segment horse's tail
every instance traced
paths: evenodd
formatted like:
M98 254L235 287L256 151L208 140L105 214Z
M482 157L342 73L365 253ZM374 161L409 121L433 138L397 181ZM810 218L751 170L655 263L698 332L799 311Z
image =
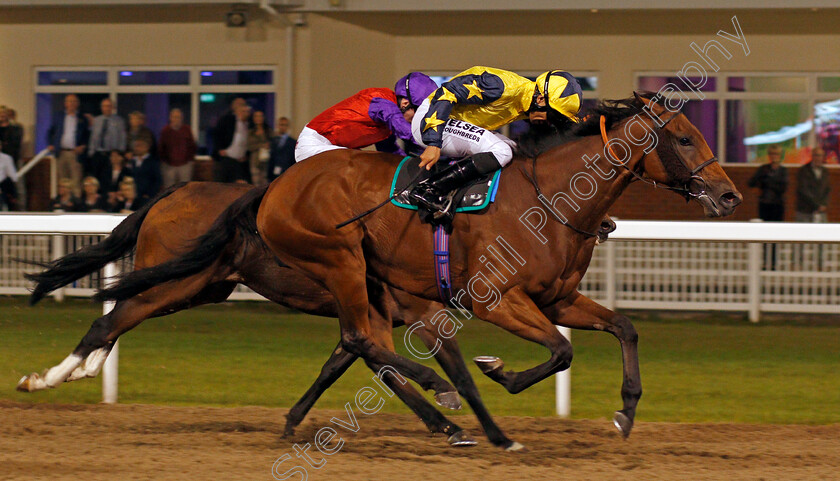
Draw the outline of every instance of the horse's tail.
M21 262L38 265L47 269L39 273L25 274L25 278L36 283L29 300L30 304L34 305L51 292L93 272L100 270L107 264L127 255L133 250L136 244L139 231L150 209L159 201L186 184L178 183L168 188L152 199L138 210L127 217L113 229L109 236L98 243L88 246L48 263L41 263L26 261Z
M226 246L230 243L239 231L246 242L257 238L256 216L259 205L267 190L266 187L250 191L238 199L223 211L205 234L195 240L195 249L181 256L158 265L123 274L116 283L109 287L101 289L93 299L100 301L109 300L121 301L133 297L153 287L166 282L184 278L201 272L216 262Z

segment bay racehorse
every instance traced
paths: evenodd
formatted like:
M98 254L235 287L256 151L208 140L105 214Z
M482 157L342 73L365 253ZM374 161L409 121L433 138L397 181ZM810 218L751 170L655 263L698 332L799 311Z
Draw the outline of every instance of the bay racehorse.
M607 331L619 339L623 357L622 407L613 420L625 437L631 431L641 390L636 331L628 318L602 307L576 290L591 260L598 224L631 181L640 179L654 186L663 186L700 203L708 216L730 215L742 198L713 155L701 133L684 115L638 95L622 101L601 103L562 143L530 157L520 155L503 171L496 201L483 215L460 215L454 220L449 266L457 295L449 301L463 311L549 349L549 360L523 372L505 371L502 359L485 355L474 360L483 372L514 394L570 366L573 348L554 326ZM415 363L380 345L369 315L368 276L375 277L395 289L420 298L439 301L434 266L430 260L433 249L431 227L417 221L412 212L388 205L341 229L336 226L380 203L395 172L394 159L390 155L348 150L332 150L293 167L270 186L258 209L257 230L279 260L307 275L335 295L344 349L363 358L374 371L389 364L411 379L423 376ZM504 243L511 256L491 260L494 246ZM462 395L468 396L461 378L452 378ZM495 443L510 448L507 440L490 438Z
M274 302L313 315L336 317L336 305L330 293L303 275L279 263L254 232L252 216L244 215L236 234L212 256L206 266L186 277L174 280L163 276L154 286L134 295L123 296L110 313L96 319L75 350L60 364L48 369L42 374L33 373L21 379L17 387L20 391L33 392L56 387L62 383L97 376L113 345L120 336L150 317L163 316L203 304L225 301L239 282ZM106 239L44 265L44 271L26 276L35 283L30 300L33 305L51 292L135 252L135 269L146 272L191 250L195 240L211 228L216 217L235 201L248 194L260 196L264 192L247 185L202 182L174 185L122 221ZM321 394L347 370L357 357L341 348L339 344L323 368L316 382L289 412L285 429L286 435L291 435ZM469 435L429 405L409 384L394 383L386 376L385 381L420 417L431 431L447 434L451 444L460 446L475 444ZM391 298L386 290L379 288L382 301L380 309L372 313L376 322L392 322L397 326L414 321L440 309L442 305L397 293L397 298ZM459 349L454 340L436 341L434 334L422 325L412 331L430 347L441 345L439 355L460 359ZM445 395L455 390L442 383L439 402L449 408L459 408L457 396ZM403 319L403 312L416 311L416 316ZM377 330L389 334L391 326Z

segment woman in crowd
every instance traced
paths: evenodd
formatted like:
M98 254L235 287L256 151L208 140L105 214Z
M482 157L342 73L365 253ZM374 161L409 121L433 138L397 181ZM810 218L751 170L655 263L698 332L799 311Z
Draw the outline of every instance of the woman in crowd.
M115 198L116 202L111 208L111 212L128 214L140 208L144 202L142 198L138 198L136 186L134 179L131 177L126 177L119 183L119 190L116 194Z
M266 184L266 168L269 157L269 145L272 135L272 131L271 126L267 125L265 116L262 111L255 111L252 116L253 125L249 131L247 147L250 170L250 177L254 185L261 186Z
M94 176L88 176L83 179L82 197L79 202L77 212L105 212L107 209L107 204L104 196L99 193L100 183Z
M51 210L55 212L73 212L78 209L79 201L72 193L73 184L71 180L67 178L61 178L58 183L58 194L51 202Z

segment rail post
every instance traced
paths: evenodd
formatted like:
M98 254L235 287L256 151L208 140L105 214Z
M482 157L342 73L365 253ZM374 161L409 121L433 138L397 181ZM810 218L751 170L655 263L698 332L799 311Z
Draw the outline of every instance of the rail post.
M762 244L753 242L748 244L748 302L749 306L748 317L751 323L758 323L760 319L761 297L761 285L762 255ZM751 222L761 222L761 219L751 219Z
M60 234L52 235L52 256L51 256L53 260L59 259L65 255L64 242L64 236ZM65 289L66 288L62 287L55 290L52 295L57 302L63 302L65 294Z
M569 417L571 412L571 367L556 374L556 409L557 415L563 418ZM557 328L564 337L571 342L571 332L570 328L558 326Z
M607 241L604 246L606 250L606 272L605 276L606 294L605 307L611 310L615 310L616 306L617 292L617 275L616 260L617 256L616 251L616 241Z
M112 404L117 403L118 393L118 373L119 351L119 339L114 344L103 366L102 373L103 403ZM117 273L117 267L115 263L108 263L103 270L103 286L107 287L112 284ZM108 314L114 307L116 301L108 300L103 303L103 314Z

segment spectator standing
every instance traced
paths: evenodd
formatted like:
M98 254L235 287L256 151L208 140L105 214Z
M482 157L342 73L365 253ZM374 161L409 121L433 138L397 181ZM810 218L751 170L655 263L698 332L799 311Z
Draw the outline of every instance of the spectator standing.
M83 193L78 205L77 211L82 212L105 212L107 209L107 204L103 195L99 193L100 185L99 181L95 177L89 176L83 179Z
M822 148L817 147L812 150L811 161L800 168L797 178L797 193L795 222L827 223L827 209L830 190L830 182L828 173L824 166L825 152ZM806 263L806 252L813 252L816 259L816 269L823 270L823 245L798 245L794 247L798 254L796 257L802 267Z
M13 159L10 155L3 152L3 143L0 141L0 210L5 209L12 211L17 210L17 191L15 183L18 181L17 173Z
M782 158L782 152L780 147L774 144L768 147L767 153L768 157L768 163L760 167L749 181L749 187L759 188L761 192L759 200L759 218L765 221L784 221L784 195L786 191L788 182L787 171L781 164Z
M817 147L812 150L812 161L800 167L797 183L796 222L813 222L822 223L827 222L827 209L830 186L829 176L823 164L825 159L825 153L822 148Z
M100 103L101 114L93 119L91 130L91 135L88 147L89 160L85 174L101 177L102 172L108 170L110 153L114 149L125 151L127 138L125 121L115 113L114 103L107 97Z
M23 130L20 125L12 121L11 112L13 111L5 106L0 106L0 141L3 145L3 152L11 157L16 166L20 156L23 134Z
M748 186L762 190L759 199L759 218L764 221L784 221L784 195L788 185L787 170L781 165L782 159L782 149L774 143L767 148L768 163L760 167L749 181ZM772 270L776 269L777 244L763 244L764 269Z
M129 146L133 146L133 142L138 139L143 139L147 141L151 152L157 152L157 145L155 137L152 131L145 125L146 121L146 117L144 113L138 111L134 111L129 114L128 121L128 129L126 134L127 144ZM127 154L129 159L131 158L131 151Z
M227 120L217 130L217 144L220 148L217 153L216 180L222 182L250 182L250 171L247 167L247 159L248 123L250 116L250 107L243 102L236 105L235 110L234 122L231 126Z
M179 182L188 182L192 180L195 156L197 149L196 143L190 126L183 123L183 112L179 109L172 109L169 116L169 124L163 128L160 137L159 152L164 188Z
M219 151L229 144L235 129L236 119L236 112L239 107L248 105L244 98L240 97L236 97L230 102L230 107L219 119L213 130L213 156L216 157L219 155Z
M67 178L61 178L58 183L58 194L51 202L51 210L55 212L74 212L78 209L79 199L73 194L72 189L73 184L71 180Z
M64 113L54 115L54 119L48 131L47 141L49 150L57 154L58 177L71 179L74 194L79 195L83 169L85 162L85 153L90 134L87 120L79 111L80 101L76 95L71 94L64 97Z
M247 147L250 167L249 175L254 185L261 186L267 184L265 174L270 155L269 146L272 135L271 127L266 123L265 114L261 111L255 111L252 116L252 125L249 131Z
M280 117L277 122L276 135L272 137L270 144L270 156L266 171L267 182L271 182L291 166L295 164L294 154L296 139L290 136L288 132L290 122L288 118L284 117Z
M150 151L150 147L147 141L143 139L136 139L133 145L133 162L132 169L136 190L137 197L143 201L153 197L159 192L162 184L162 179L160 162L156 155Z

